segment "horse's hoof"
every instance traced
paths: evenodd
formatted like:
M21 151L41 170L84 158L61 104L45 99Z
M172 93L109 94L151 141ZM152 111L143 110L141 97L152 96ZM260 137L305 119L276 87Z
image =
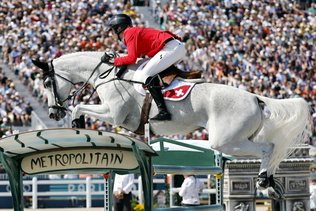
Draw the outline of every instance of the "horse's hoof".
M85 119L83 115L82 115L78 118L73 120L72 123L72 128L85 128Z
M277 192L274 188L270 187L268 187L267 191L268 189L268 197L275 200L279 200L283 199L283 195L282 197L281 194Z
M270 184L270 180L267 175L267 172L263 172L259 174L257 180L257 188L260 189L264 189L268 188ZM273 181L273 176L272 179Z
M72 128L80 128L81 124L80 123L80 119L74 119L72 122Z

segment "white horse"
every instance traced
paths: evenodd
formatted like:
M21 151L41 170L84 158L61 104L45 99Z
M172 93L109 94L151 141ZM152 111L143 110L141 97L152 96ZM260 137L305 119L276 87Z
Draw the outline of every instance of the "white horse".
M262 159L256 186L261 189L267 188L272 197L280 197L274 190L274 183L273 176L280 162L292 152L295 145L305 142L310 134L310 109L306 101L302 98L284 99L272 99L247 92L230 86L208 83L197 83L186 98L179 102L166 101L166 105L172 114L172 121L150 121L151 130L156 134L162 135L181 134L186 134L200 128L206 128L209 132L209 146L214 149L233 156L254 156ZM140 64L130 65L123 75L123 81L115 77L116 68L104 63L100 64L100 59L104 53L100 52L80 52L65 55L48 63L33 61L33 63L44 71L44 84L47 91L49 112L49 117L58 120L65 116L64 102L72 96L71 91L75 84L81 82L94 86L102 103L97 105L76 105L72 112L72 120L78 119L82 115L87 115L109 123L115 126L121 126L131 131L135 131L139 127L141 108L145 97L139 93L133 88L133 83L127 80L132 79L136 69ZM151 117L158 113L155 104L151 109L149 115Z

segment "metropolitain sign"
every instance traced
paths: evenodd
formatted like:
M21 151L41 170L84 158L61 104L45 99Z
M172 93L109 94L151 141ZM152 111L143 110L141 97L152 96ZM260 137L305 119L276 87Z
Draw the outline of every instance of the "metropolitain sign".
M47 172L62 171L68 170L66 171L85 169L123 169L130 170L138 168L138 163L133 152L132 151L117 149L95 149L91 148L85 149L79 149L75 148L73 149L67 149L38 153L29 155L23 158L21 163L21 167L24 172L28 174L35 174Z

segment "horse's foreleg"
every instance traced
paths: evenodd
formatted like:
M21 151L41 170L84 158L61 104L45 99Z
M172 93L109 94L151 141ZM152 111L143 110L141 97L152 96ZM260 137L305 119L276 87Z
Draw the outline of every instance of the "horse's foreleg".
M107 105L106 104L90 105L84 105L78 104L72 111L72 120L78 119L81 115L88 115L88 116L108 122L112 123L114 122L112 116L110 115L110 111Z

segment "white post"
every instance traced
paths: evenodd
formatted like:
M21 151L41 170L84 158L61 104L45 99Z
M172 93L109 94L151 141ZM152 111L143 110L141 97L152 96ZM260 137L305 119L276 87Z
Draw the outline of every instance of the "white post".
M92 197L91 196L91 187L92 181L91 183L91 178L89 175L86 179L86 208L91 208L91 203L92 205L91 201Z
M222 185L223 185L222 176L223 176L222 173L220 175L216 175L216 204L222 205L223 201L222 200L223 196L222 192L223 194ZM222 153L221 153L217 151L216 150L215 155L216 166L222 168Z
M38 188L37 187L37 177L33 177L32 180L32 209L37 209L38 207L37 192Z
M145 135L144 133L145 137L145 141L146 139L149 146L151 141L150 132L150 127L149 123L147 123L144 125Z
M169 191L170 203L170 207L173 207L174 205L173 191L174 185L173 186L174 181L173 174L168 174L170 177L170 187Z
M211 189L211 178L212 180L210 173L207 177L207 188L210 189ZM211 202L211 194L208 193L208 203L210 206Z
M112 209L112 194L114 194L110 191L112 191L112 181L111 177L113 177L115 180L115 173L111 172L103 175L104 179L104 211L111 211Z
M143 192L142 179L140 175L138 178L138 193L139 203L143 204L143 193L142 195Z

